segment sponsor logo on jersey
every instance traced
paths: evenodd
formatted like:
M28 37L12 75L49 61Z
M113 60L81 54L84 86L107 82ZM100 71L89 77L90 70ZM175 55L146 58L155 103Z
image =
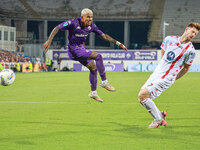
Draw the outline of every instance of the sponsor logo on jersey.
M89 35L87 34L75 34L76 37L87 37Z
M173 61L175 57L175 53L172 51L171 51L167 53L167 60L169 61Z
M69 25L70 23L71 25L71 21L68 21L63 24L64 27Z
M63 25L64 27L68 25L68 22L65 22Z
M192 53L191 51L190 55L191 59L194 59L196 54L197 53Z

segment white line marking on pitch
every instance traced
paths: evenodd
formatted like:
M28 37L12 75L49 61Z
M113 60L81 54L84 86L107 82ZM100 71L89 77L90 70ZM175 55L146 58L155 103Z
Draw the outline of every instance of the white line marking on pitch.
M87 102L40 102L24 101L0 101L0 103L5 103L9 104L7 103L18 104L67 104L71 105L69 104L74 105L89 104L100 104L102 103ZM200 103L155 103L158 104L165 105L170 104L179 105L183 104L182 105L188 104L193 105L200 105ZM138 103L133 103L135 102L131 103L127 102L128 103L116 103L118 102L114 103L106 102L102 104L112 104L110 105L115 104L131 104L135 105L136 104L140 104Z

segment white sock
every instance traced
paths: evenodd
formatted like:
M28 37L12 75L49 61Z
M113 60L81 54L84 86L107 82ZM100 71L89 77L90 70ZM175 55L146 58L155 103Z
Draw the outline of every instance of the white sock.
M161 113L155 104L152 100L153 99L148 98L146 99L142 102L142 104L149 112L153 117L155 121L156 120L157 121L162 119L161 114Z
M96 90L95 91L91 91L91 93L97 93Z
M108 83L108 82L109 81L105 80L101 82L103 83L101 84L105 84Z

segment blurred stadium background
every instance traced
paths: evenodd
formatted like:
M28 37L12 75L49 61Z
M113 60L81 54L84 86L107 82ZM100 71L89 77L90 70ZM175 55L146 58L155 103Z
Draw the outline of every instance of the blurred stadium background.
M193 41L197 53L195 61L190 70L195 73L188 73L159 97L155 101L159 108L168 112L168 126L159 128L155 130L149 130L145 127L153 120L138 102L137 97L139 90L156 66L160 59L160 45L164 37L170 35L180 35L184 32L184 28L191 22L200 22L200 0L0 0L0 69L11 68L18 72L41 72L39 73L16 73L16 81L10 86L0 86L0 150L78 150L145 150L149 149L160 150L199 150L200 118L199 74L200 68L200 34ZM102 54L107 72L107 76L112 85L116 87L117 91L113 93L108 92L98 86L98 93L105 102L101 105L87 96L90 90L86 69L76 62L69 59L66 53L67 37L68 33L60 31L55 37L48 52L44 52L43 44L47 39L52 29L61 22L80 16L82 8L91 8L94 12L94 22L100 29L126 45L130 51L125 52L114 45L103 41L91 33L86 43L87 49L97 51ZM74 70L83 72L56 72L58 55L62 58L61 70ZM49 64L49 58L53 63ZM43 72L47 70L52 72Z
M191 22L199 22L200 20L199 0L123 0L104 0L100 1L94 0L86 0L83 2L79 0L0 0L0 39L1 57L0 59L4 66L7 63L13 63L9 67L14 67L16 62L20 62L20 66L24 62L31 62L35 65L35 62L44 63L46 62L47 57L53 60L54 66L50 70L56 69L56 58L53 58L53 50L65 50L67 43L67 31L61 32L58 33L53 40L49 54L45 54L42 44L46 41L51 32L54 27L64 21L78 17L80 17L80 11L84 8L91 8L94 12L94 22L100 29L126 45L129 50L158 50L163 39L163 37L170 35L181 35L183 32L185 27ZM86 44L86 48L93 50L120 50L117 46L101 40L93 34L90 34ZM200 36L197 36L193 41L195 48L200 50ZM73 64L69 62L63 61L61 68L73 69ZM144 62L145 63L158 63L160 53L157 51L158 57L153 62L144 60ZM127 62L124 58L125 62L125 71L131 62ZM141 63L143 60L138 60L132 61L133 63ZM35 69L35 71L39 71L39 69ZM67 58L63 60L68 60Z

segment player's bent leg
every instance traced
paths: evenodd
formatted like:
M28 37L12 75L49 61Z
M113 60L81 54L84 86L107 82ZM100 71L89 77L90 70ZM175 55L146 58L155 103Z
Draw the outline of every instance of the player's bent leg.
M88 58L88 60L95 60L97 56L99 53L92 51L92 52Z
M102 87L109 91L113 92L117 90L110 84L108 82L106 78L106 74L105 69L103 62L103 59L101 55L96 52L93 52L89 55L91 56L87 59L92 59L96 61L96 66L101 78L102 82L100 85Z
M142 88L144 89L141 89L138 95L138 99L141 104L142 104L142 103L145 99L150 98L150 96L148 92L148 89L146 88Z
M86 66L90 71L89 78L91 86L91 91L96 91L97 85L97 71L96 66L93 60L89 62Z
M102 81L103 82L99 85L109 91L113 92L117 90L106 80L106 75L105 68L103 62L102 56L99 54L98 54L95 60L96 60L96 62L97 68L101 77Z
M89 79L90 81L91 87L91 91L88 96L91 98L92 98L97 101L103 103L103 101L98 95L96 91L97 85L97 71L96 66L94 62L95 61L90 61L86 66L90 71Z
M165 126L167 126L167 119L166 121L167 112L165 111L161 111L162 120L157 121L155 120L146 128L157 128L164 125Z
M96 61L96 66L99 73L102 81L106 80L106 75L105 68L103 63L103 59L101 55L102 54L100 54L96 52L92 52L89 57L88 59L92 59Z
M138 98L140 102L148 111L152 116L154 119L154 121L146 128L158 128L160 126L165 125L165 121L163 117L162 119L162 115L161 113L153 101L150 97L150 96L149 92L147 88L143 88L140 92L139 91Z

